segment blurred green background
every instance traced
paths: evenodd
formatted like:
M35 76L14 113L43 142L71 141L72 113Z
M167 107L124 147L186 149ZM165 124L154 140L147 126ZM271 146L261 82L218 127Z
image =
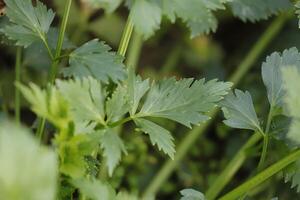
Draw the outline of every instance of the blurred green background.
M161 29L152 37L146 41L141 41L141 51L137 63L137 71L142 77L157 80L170 76L183 77L189 77L226 80L233 73L255 43L270 24L274 18L257 23L243 22L233 17L230 11L224 10L216 13L219 23L217 32L191 39L189 31L181 21L173 25L164 19ZM220 113L204 136L200 138L181 162L176 170L165 184L160 189L157 199L178 199L180 190L184 188L193 188L198 190L205 191L213 180L222 170L231 158L245 142L251 133L243 130L234 130L225 126L222 122L223 117ZM108 179L115 187L133 192L143 191L163 164L168 158L153 147L147 139L136 134L130 125L124 128L123 137L126 142L129 154L125 156L116 170L113 178ZM100 9L96 10L89 7L82 2L76 1L72 8L67 34L71 45L79 45L93 38L98 38L106 42L115 50L117 49L128 14L127 8L123 6L110 15ZM261 78L261 64L270 53L292 47L300 47L300 33L295 15L285 25L282 31L276 37L260 57L244 78L238 87L243 90L248 90L252 95L257 112L262 119L268 113L268 105L265 88ZM0 50L0 99L2 115L13 115L14 101L14 62L15 48L6 46L7 41L1 39ZM22 68L22 82L26 83L32 81L44 86L46 79L50 63L46 50L40 45L34 45L25 50ZM276 195L281 199L299 199L295 189L290 191L290 183L284 183L282 172L252 193L257 196L251 198L251 193L248 199L270 199ZM249 159L226 188L225 192L246 180L256 167L258 160L257 156L253 154L253 159ZM167 121L158 121L171 131L177 145L189 130L183 126ZM30 126L34 125L35 116L28 108L23 99L22 114L22 121ZM280 158L278 149L285 148L274 140L270 149L270 156L267 162L274 162ZM63 11L64 1L58 0L44 0L45 4L57 11L58 16ZM0 23L5 23L6 19L2 16Z

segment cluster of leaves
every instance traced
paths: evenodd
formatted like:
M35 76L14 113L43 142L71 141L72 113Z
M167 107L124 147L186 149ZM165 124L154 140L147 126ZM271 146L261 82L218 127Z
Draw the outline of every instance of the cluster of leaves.
M266 19L270 16L286 9L292 6L288 0L273 0L263 1L257 0L253 1L241 0L215 0L211 1L203 0L188 0L184 1L178 0L126 0L125 3L131 12L130 17L137 31L142 34L147 38L153 35L155 31L159 29L163 17L165 17L173 23L178 19L180 19L186 23L191 32L191 37L195 37L204 33L208 33L217 29L217 20L213 12L217 10L225 9L226 4L231 7L233 14L244 21L249 21L254 22L262 19ZM108 12L113 12L122 2L122 0L106 1L108 0L84 0L95 8L102 7Z
M95 179L99 173L97 166L99 153L104 155L110 176L120 160L122 153L127 153L124 142L118 134L118 127L129 121L133 121L139 130L149 135L151 143L174 159L175 147L173 139L169 131L151 120L151 118L165 118L182 124L190 128L194 125L198 125L209 119L205 114L213 109L216 105L227 93L232 84L213 80L207 82L203 80L185 79L177 80L173 78L165 79L157 83L144 80L132 72L128 74L123 64L123 58L112 51L110 47L97 40L93 40L73 50L74 45L64 45L68 52L69 66L62 70L63 75L71 78L66 80L57 80L54 85L48 85L46 89L42 89L38 86L32 83L28 86L16 84L31 105L32 110L39 116L45 118L55 126L55 136L53 143L59 158L58 170L64 181L68 181L73 187L78 189L89 198L100 199L106 194L108 199L115 195L112 189L108 186ZM59 39L57 34L51 39L51 25L55 16L54 12L39 2L34 7L31 1L12 0L7 2L7 16L11 22L0 30L18 46L27 47L37 42L43 43L47 49L51 60L55 61L60 58L54 56L55 45L50 45ZM86 176L93 177L87 181Z
M56 153L39 145L26 130L6 122L0 125L0 159L4 164L0 166L0 193L6 199L55 199L58 179L60 182L59 198L69 198L76 189L89 199L138 199L124 192L116 193L112 187L98 179L100 165L105 164L111 177L123 154L127 154L126 144L118 133L123 124L132 121L137 130L148 135L153 146L155 145L173 160L175 153L174 139L169 130L156 122L156 118L171 120L189 128L209 120L208 113L220 102L226 119L225 124L233 128L248 129L261 133L264 138L274 136L277 130L270 126L273 118L282 115L292 120L290 129L286 136L288 140L293 142L294 147L300 145L298 129L300 125L299 112L294 108L299 106L299 78L300 54L295 47L281 53L275 53L268 57L262 68L262 77L267 90L270 107L269 117L264 129L256 114L250 93L237 90L227 95L233 84L214 80L208 81L204 79L196 80L192 78L183 79L169 78L156 82L141 78L131 71L127 71L123 63L123 57L113 52L109 46L95 38L77 48L64 38L63 47L69 64L61 70L64 80L57 79L54 84L48 85L45 89L31 82L28 87L17 82L17 86L31 105L31 109L39 116L49 121L55 127L52 145ZM130 10L129 18L136 30L147 38L159 29L163 16L174 23L178 17L190 28L192 37L215 30L217 26L217 20L213 13L216 9L224 9L226 5L230 6L234 15L244 20L258 21L289 7L290 3L286 0L266 1L262 2L241 0L190 0L186 1L176 0L128 0L124 2ZM15 45L27 48L37 43L44 45L52 62L59 62L62 58L54 53L59 36L57 29L51 27L55 14L38 0L34 7L31 0L5 0L9 23L0 30L7 38L15 42ZM113 12L121 4L123 0L84 0L94 6L103 8L108 12ZM182 199L206 199L202 193L189 189L181 191ZM300 185L299 176L299 167L286 176L293 180L293 185ZM63 189L66 181L72 189ZM19 163L23 163L22 170L19 169ZM29 185L28 179L33 180ZM19 152L25 153L20 156Z

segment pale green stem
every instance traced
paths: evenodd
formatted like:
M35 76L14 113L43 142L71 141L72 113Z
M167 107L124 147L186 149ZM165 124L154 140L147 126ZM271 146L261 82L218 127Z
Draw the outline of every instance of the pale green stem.
M130 17L128 17L124 30L120 43L118 51L118 54L124 57L125 57L128 47L132 34L133 30L133 25L130 19Z
M222 197L218 199L221 200L234 200L238 198L244 194L250 191L274 175L279 172L286 167L296 161L300 158L300 150L296 150L285 157L279 161L269 167L252 178L225 195Z
M18 46L16 54L15 72L15 81L16 83L20 83L21 79L21 68L22 52L22 48ZM21 108L20 101L20 92L16 86L15 89L15 120L17 124L20 124L20 112Z
M202 134L204 133L215 118L219 110L220 109L215 108L210 114L211 120L197 127L190 131L178 146L176 154L174 160L168 160L160 169L144 192L144 197L150 196L154 196L168 178L173 172L176 168L178 164L187 155L188 151ZM260 38L255 44L243 61L237 68L236 72L232 75L229 81L233 82L236 86L247 73L251 67L252 67L259 57L265 50L282 28L287 18L286 16L278 16L272 23Z

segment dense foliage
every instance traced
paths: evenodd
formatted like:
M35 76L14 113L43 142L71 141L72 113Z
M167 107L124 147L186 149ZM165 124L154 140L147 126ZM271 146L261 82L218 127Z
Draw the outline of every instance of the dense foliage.
M4 0L1 10L6 12L0 19L1 49L0 114L0 199L18 200L91 199L100 200L171 199L194 200L275 199L299 199L300 187L300 53L297 48L297 32L294 20L299 13L300 3L287 0L114 0L70 0L60 1ZM234 20L234 29L238 31L239 26L249 27L242 38L251 45L257 28L269 26L257 41L242 62L239 54L245 53L241 38L233 38L238 54L227 48L226 56L241 63L234 69L221 64L223 60L221 46L208 35L216 31L220 20L220 27L226 27L226 20ZM159 73L146 67L137 70L139 57L145 59L142 63L146 65L159 59L167 61ZM273 39L275 41L272 48L278 50L266 57L257 71L250 70L261 58ZM290 29L276 47L275 37L286 23L290 23ZM175 68L183 60L184 65L195 67L181 72ZM251 23L272 18L276 18L271 24L264 22L257 27ZM140 55L143 43L149 46L145 54ZM207 129L211 133L207 138L201 137ZM222 117L223 124L216 122L212 124L213 120ZM223 81L231 70L235 70L228 80ZM281 180L289 183L296 191L287 187ZM240 82L244 90L235 89ZM182 78L191 75L198 78ZM159 43L170 45L170 49ZM152 53L151 46L157 46ZM217 115L221 109L224 115ZM176 177L170 177L175 170ZM165 165L159 162L166 160ZM185 34L186 26L189 34Z

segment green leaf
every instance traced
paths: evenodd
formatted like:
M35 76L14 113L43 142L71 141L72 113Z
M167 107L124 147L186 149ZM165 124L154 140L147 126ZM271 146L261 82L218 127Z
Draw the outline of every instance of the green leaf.
M105 159L106 157L106 162L110 176L112 176L113 172L115 168L118 164L121 158L122 154L122 152L126 154L128 154L127 153L126 149L122 140L118 135L114 129L106 129L108 130L99 131L98 134L100 134L100 143L102 150L103 148Z
M138 197L134 195L130 194L129 194L126 192L122 192L124 191L120 192L117 194L116 200L138 200ZM153 199L148 199L151 200Z
M285 50L282 54L282 56L280 53L276 52L267 57L265 62L262 65L262 76L265 86L266 84L268 94L268 98L271 106L276 107L282 107L283 101L284 95L285 97L285 92L283 89L283 84L281 72L282 69L288 66L294 65L300 67L300 54L296 48L291 48L287 50Z
M60 159L60 172L64 174L73 178L81 178L85 176L86 172L88 172L88 164L86 160L86 157L90 156L95 149L97 149L98 143L97 139L99 138L97 137L93 137L93 135L89 134L80 134L73 137L72 137L67 140L62 141L58 138L57 137L55 141L58 147L58 152Z
M93 200L115 200L116 198L116 196L115 192L111 186L102 182L99 180L94 179L90 180L84 179L79 179L75 180L72 180L72 184L80 190L81 194L82 194L89 198Z
M299 94L300 88L300 71L295 67L289 67L285 69L284 68L283 73L284 87L286 91L286 94L284 98L284 102L286 103L288 111L291 117L293 118L290 129L287 135L287 138L298 145L299 148L300 144L300 132L299 134L300 126L300 92Z
M91 77L81 79L77 78L73 80L64 81L58 80L56 82L57 87L61 94L62 94L69 104L74 117L78 120L75 121L92 121L100 123L104 125L105 123L105 114L104 107L105 95L102 88L101 83L95 79Z
M169 155L171 159L175 159L174 158L175 151L174 139L170 133L169 131L158 125L150 121L143 119L135 119L134 121L139 128L144 132L149 135L152 145L156 145L157 143L158 148L168 155Z
M58 164L55 153L51 150L42 146L33 138L31 133L25 128L6 121L0 123L0 181L0 189L1 199L12 200L52 200L56 199L56 193L58 173L57 168Z
M70 57L69 63L70 67L64 69L63 74L68 77L70 76L77 77L84 77L91 76L106 83L110 80L114 82L118 82L124 80L126 76L125 66L122 64L123 58L115 53L110 51L111 49L110 47L102 42L100 42L96 39L88 42L78 48L69 55Z
M17 83L17 86L27 100L31 104L31 108L34 112L40 116L45 118L55 125L59 129L67 130L70 122L71 118L69 110L69 106L65 100L55 87L51 87L48 91L40 89L36 84L30 83L28 87Z
M160 25L162 16L162 12L160 7L157 1L155 0L135 0L132 7L131 8L130 16L130 20L134 23L135 27L138 32L143 34L145 38L148 38L154 34L154 32L160 28Z
M87 3L92 7L95 8L103 8L106 12L111 13L115 11L122 2L122 0L83 0Z
M152 86L142 107L139 113L135 115L142 117L160 117L169 119L180 123L186 126L191 128L191 124L198 124L205 121L209 119L204 113L211 111L216 105L216 103L222 99L224 95L226 95L232 84L230 83L219 82L216 80L212 80L205 83L204 79L199 80L189 79L182 79L177 82L175 78L171 78L162 81Z
M145 38L152 36L156 30L160 27L162 17L165 16L173 23L175 22L177 18L178 18L185 22L191 31L191 36L194 37L204 33L208 33L211 31L215 31L217 26L217 21L215 17L212 12L218 9L224 9L224 3L232 0L184 0L186 1L178 0L132 0L127 2L131 10L131 14L130 17L138 32L144 35Z
M287 9L291 7L291 4L289 0L262 0L264 1L258 0L233 0L229 5L231 6L233 14L244 21L248 21L248 20L252 22L258 21L264 19L268 19L269 17Z
M185 190L181 190L180 193L183 196L179 199L182 200L206 200L205 196L200 192L197 191L193 189L183 189Z
M235 94L231 93L225 97L225 98L220 104L222 107L223 112L226 119L224 122L227 126L234 128L244 129L248 129L256 131L261 131L261 128L255 111L253 103L252 98L249 92L246 91L245 93L241 91L236 89Z
M133 72L131 73L129 73L128 90L129 102L131 108L130 111L130 115L134 115L136 112L138 108L140 102L142 98L150 88L150 84L148 79L143 81L140 76L136 76Z
M126 113L129 111L128 100L128 96L127 91L125 87L121 85L118 85L118 86L112 95L112 97L108 99L106 103L107 121L110 122L114 122L120 120L124 115Z
M41 39L44 43L47 39L47 33L53 20L55 16L52 10L47 10L46 6L41 3L42 2L37 1L36 7L33 6L31 0L5 0L6 5L6 9L7 15L11 23L12 24L5 27L1 30L9 39L16 41L16 45L27 47L34 42Z

